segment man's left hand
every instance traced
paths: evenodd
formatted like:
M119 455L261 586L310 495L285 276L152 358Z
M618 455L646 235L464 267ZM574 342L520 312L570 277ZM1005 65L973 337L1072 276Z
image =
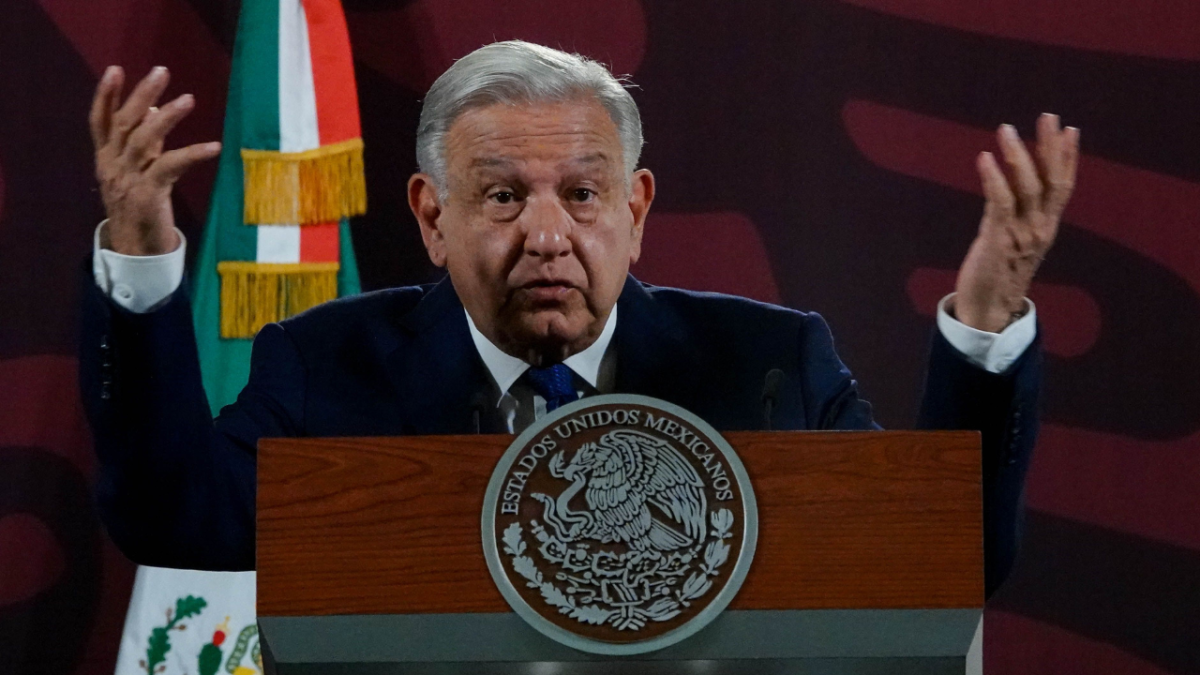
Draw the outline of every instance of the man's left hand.
M1008 168L1007 176L991 152L981 152L976 161L986 201L979 231L960 269L951 313L962 323L979 330L998 333L1024 313L1026 296L1035 273L1055 239L1060 219L1073 189L1078 159L1079 130L1073 127L1061 129L1058 115L1044 114L1037 121L1036 164L1012 125L1002 125L997 132L999 145Z

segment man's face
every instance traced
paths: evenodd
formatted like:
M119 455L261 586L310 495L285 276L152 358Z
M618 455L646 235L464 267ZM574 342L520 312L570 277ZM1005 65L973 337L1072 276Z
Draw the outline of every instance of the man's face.
M452 124L446 136L447 200L441 201L430 178L420 173L409 180L409 198L433 263L447 266L453 285L479 330L506 352L535 364L556 362L591 345L599 335L621 291L630 265L639 258L643 222L653 196L654 182L648 171L638 171L627 184L618 131L605 109L591 97L570 102L517 105L495 105L466 111Z

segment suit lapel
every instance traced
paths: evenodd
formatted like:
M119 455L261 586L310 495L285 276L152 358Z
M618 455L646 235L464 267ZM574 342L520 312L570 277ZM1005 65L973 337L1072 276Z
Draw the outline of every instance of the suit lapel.
M479 394L488 395L493 386L471 338L462 305L448 277L433 287L413 310L399 320L404 338L386 360L389 377L397 391L406 434L449 434L474 432L472 408L475 399ZM494 431L485 419L485 432Z
M662 305L630 274L618 302L619 310L615 338L617 352L616 375L616 392L646 395L667 400L690 410L695 406L695 394L701 373L693 342L689 340L686 323L667 307Z

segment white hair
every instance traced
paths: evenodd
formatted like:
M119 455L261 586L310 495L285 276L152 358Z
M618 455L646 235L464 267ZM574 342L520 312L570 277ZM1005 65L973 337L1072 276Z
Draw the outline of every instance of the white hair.
M417 159L421 172L431 175L443 199L446 191L446 174L445 137L451 125L465 111L498 103L512 105L529 103L562 102L592 95L606 110L618 130L627 180L636 169L643 143L640 115L636 105L625 84L600 63L582 56L519 40L512 40L485 45L458 60L434 82L423 103L416 139Z

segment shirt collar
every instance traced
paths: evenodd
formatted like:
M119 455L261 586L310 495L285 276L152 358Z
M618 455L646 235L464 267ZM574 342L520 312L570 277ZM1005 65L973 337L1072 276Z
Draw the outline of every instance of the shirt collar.
M478 330L470 316L464 309L472 339L480 356L503 396L530 366L527 362L503 352ZM618 308L614 305L601 334L593 344L584 350L565 359L563 363L593 387L598 387L599 372L603 358L615 332Z

